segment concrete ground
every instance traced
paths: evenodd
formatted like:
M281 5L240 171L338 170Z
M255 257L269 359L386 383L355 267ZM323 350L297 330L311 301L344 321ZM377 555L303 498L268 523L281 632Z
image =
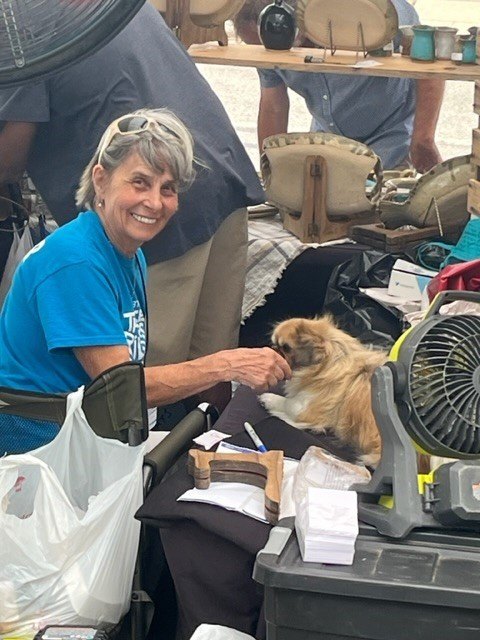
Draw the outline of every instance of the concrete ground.
M259 95L258 79L256 69L210 65L198 65L199 69L222 101L230 117L254 164L258 167L259 159L256 137L256 118ZM471 152L472 129L478 126L478 117L472 112L474 83L468 82L447 81L446 91L437 131L436 141L441 153L446 158ZM423 24L454 26L461 32L466 32L469 26L480 25L480 0L412 0ZM291 103L289 131L309 131L310 117L302 99L291 92ZM230 28L229 35L233 37Z

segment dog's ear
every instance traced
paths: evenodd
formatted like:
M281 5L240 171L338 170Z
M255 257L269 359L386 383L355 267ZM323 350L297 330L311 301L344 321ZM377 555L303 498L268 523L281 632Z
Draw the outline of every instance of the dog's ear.
M303 332L299 329L297 336L293 357L294 361L294 366L299 367L305 367L322 363L327 356L328 349L325 339L321 336L313 334L309 332Z
M333 319L331 316L323 316L318 318L312 323L298 327L296 355L298 366L302 366L319 365L334 361L345 356L349 350L349 337L337 328Z

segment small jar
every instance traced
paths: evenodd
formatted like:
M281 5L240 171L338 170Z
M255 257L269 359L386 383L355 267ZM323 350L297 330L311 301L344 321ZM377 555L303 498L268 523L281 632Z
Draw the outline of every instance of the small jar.
M451 60L451 56L454 50L455 44L455 36L458 30L456 28L448 27L436 27L434 35L435 43L435 58L441 60Z
M404 26L399 29L401 33L400 51L401 55L406 56L410 56L411 51L411 47L414 35L413 26Z
M422 61L434 61L435 57L434 27L423 25L415 25L413 28L414 36L411 48L411 59Z
M456 35L455 39L454 48L454 49L451 55L451 60L456 64L460 64L462 63L463 53L463 45L459 35Z
M462 44L462 63L466 64L476 63L476 37L471 35L466 35L464 36L460 36L460 40Z

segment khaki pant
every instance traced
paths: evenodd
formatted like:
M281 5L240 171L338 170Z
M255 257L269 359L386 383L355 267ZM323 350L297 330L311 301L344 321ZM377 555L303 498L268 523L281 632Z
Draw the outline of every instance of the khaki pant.
M237 345L241 316L241 310L246 270L247 246L247 209L239 209L228 216L211 239L203 244L193 248L184 255L149 267L147 288L149 341L147 359L147 365L155 365L181 362Z

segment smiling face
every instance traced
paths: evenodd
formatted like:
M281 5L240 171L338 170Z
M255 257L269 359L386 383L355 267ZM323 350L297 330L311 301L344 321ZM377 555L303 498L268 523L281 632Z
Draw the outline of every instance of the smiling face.
M98 212L110 241L125 255L132 256L141 245L161 232L178 208L178 197L176 184L167 166L162 174L155 171L142 160L138 153L134 152L127 156L123 163L110 174L100 165L94 166L92 175L95 188Z

